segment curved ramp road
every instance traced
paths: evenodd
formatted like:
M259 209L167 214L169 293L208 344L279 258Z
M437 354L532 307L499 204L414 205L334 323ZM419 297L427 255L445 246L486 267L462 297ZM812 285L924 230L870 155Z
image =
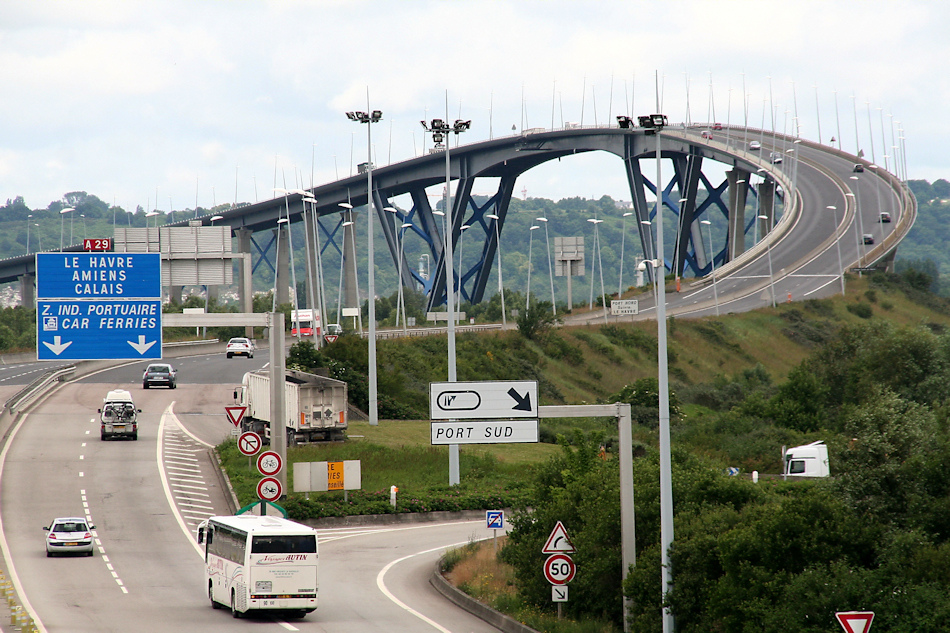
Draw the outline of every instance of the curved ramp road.
M193 529L204 516L227 512L227 499L213 471L206 445L219 442L231 431L222 410L230 401L230 385L182 384L175 391L128 386L142 411L139 441L100 441L96 411L106 390L140 379L139 367L110 370L110 382L69 382L20 420L2 454L0 514L7 568L41 631L79 633L140 630L160 633L186 630L231 631L237 629L338 632L391 631L489 632L497 630L445 600L427 582L444 548L489 536L481 521L321 531L320 608L303 619L285 620L269 615L234 621L225 610L212 610L203 589L204 567ZM85 515L95 526L95 556L46 558L43 528L54 516ZM234 362L221 359L208 364Z

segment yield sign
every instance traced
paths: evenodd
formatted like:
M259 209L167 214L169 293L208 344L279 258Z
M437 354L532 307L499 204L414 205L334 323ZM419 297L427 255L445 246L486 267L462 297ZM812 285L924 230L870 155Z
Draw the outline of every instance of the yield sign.
M874 617L874 612L837 612L835 615L844 630L848 633L867 633L870 627Z
M331 335L329 334L324 337L327 343L332 343L336 341L338 337L338 335Z
M229 420L235 427L239 426L242 419L246 412L247 408L246 406L226 406L225 409Z
M575 548L571 542L566 530L561 521L558 521L555 527L552 531L541 552L545 554L570 553L575 552Z

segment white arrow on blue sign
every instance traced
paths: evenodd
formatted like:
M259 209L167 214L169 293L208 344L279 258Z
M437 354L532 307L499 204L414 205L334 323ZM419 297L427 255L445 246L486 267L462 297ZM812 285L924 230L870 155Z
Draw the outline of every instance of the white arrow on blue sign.
M72 301L37 301L37 360L161 359L162 350L161 300Z

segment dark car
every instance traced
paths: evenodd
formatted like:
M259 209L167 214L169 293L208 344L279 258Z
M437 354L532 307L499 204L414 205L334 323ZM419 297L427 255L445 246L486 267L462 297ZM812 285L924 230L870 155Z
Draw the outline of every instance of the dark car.
M872 244L874 244L874 238L872 234L863 234L863 243L867 245Z
M859 164L854 164L853 169L853 173L861 173L865 172L863 164L857 163Z
M890 213L886 212L880 212L879 218L881 223L891 223L892 219Z
M174 390L177 385L177 372L171 365L162 363L163 364L149 364L143 375L143 388L147 389L151 386L166 386Z

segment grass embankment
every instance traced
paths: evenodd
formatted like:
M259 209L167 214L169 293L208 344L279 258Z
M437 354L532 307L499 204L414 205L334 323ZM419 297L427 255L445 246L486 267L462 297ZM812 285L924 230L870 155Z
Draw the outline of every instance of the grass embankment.
M746 471L779 472L779 448L827 437L798 433L760 421L753 425L721 415L726 408L703 404L715 399L728 401L729 389L740 389L734 398L742 399L742 382L756 380L778 384L820 345L833 338L841 327L861 323L889 323L897 327L924 325L937 332L950 327L950 312L942 299L881 284L869 285L868 279L848 278L848 297L780 305L747 313L692 320L669 320L670 384L681 400L683 415L673 420L671 432L675 448L692 452L724 466L738 466ZM559 451L552 444L463 446L461 450L461 486L448 488L448 448L429 446L428 421L381 421L378 426L352 422L347 443L290 449L288 462L361 459L363 493L350 492L350 504L343 504L341 492L311 494L311 503L300 502L301 495L291 495L291 510L313 514L390 512L388 487L398 485L397 511L518 506L518 500L529 500L532 467ZM541 341L525 341L517 332L489 333L459 337L466 356L482 362L477 376L466 375L466 364L459 361L460 380L498 380L485 360L505 348L521 362L529 358L543 382L541 405L605 402L624 387L641 378L656 376L656 325L651 322L560 328ZM517 603L509 570L481 548L478 556L458 568L457 582L479 598L526 622L532 619L532 610ZM412 351L418 340L380 341L379 362L409 377L415 391L426 389L420 363L435 364L432 340L426 343L425 354ZM243 504L254 500L257 477L231 443L222 447L226 466ZM577 428L616 434L615 423L604 419L558 419L541 421L542 438ZM657 446L656 423L645 420L634 426L634 441L644 446ZM552 632L567 624L532 621L534 627ZM581 631L611 630L597 623L583 623ZM292 490L292 465L288 473Z

